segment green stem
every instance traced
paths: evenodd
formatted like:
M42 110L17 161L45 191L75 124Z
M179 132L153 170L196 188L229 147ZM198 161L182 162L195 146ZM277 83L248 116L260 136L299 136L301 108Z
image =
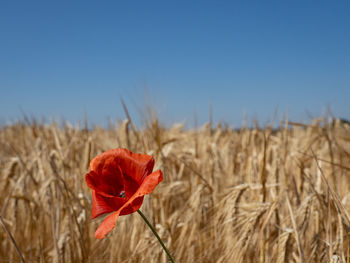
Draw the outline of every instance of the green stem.
M155 229L145 216L140 210L137 210L137 211L146 223L150 228L153 233L160 243L162 247L166 253L172 263L176 263L175 262L170 253L161 239Z

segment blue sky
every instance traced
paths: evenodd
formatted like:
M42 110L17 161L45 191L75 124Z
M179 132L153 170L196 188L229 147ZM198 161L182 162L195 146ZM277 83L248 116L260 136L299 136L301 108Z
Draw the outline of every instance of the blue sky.
M85 111L90 122L103 125L109 116L112 120L125 118L119 98L124 98L134 119L139 119L139 109L143 110L148 101L158 112L162 120L168 124L185 120L191 125L196 113L199 124L208 121L210 103L213 108L214 121L223 120L236 127L242 124L244 111L250 119L257 118L262 124L272 119L275 109L278 109L278 118L288 112L289 118L295 121L307 121L310 116L322 116L330 105L335 116L350 119L350 1L156 1L1 1L0 9L0 121L10 121L22 117L21 111L39 118L46 117L64 118L72 122L83 120Z

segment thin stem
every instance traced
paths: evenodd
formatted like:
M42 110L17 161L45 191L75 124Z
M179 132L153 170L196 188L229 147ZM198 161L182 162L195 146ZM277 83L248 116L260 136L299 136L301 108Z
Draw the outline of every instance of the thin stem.
M137 210L137 211L146 223L150 228L153 233L160 243L162 247L166 253L172 263L176 263L175 262L170 253L161 239L155 229L145 216L140 210Z
M11 241L15 247L16 250L18 255L19 256L22 263L25 263L25 260L22 254L13 237L10 231L6 225L4 220L3 219L1 215L0 216L0 221L7 233Z

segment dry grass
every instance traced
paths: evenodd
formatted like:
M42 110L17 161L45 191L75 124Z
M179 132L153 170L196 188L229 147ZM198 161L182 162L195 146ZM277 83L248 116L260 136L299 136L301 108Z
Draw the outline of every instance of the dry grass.
M137 213L119 218L116 228L104 240L95 240L94 232L102 219L91 220L91 196L84 179L90 159L103 151L117 147L126 147L133 151L151 154L156 158L156 169L161 168L166 178L151 195L147 196L141 209L153 223L178 262L350 262L349 234L350 228L350 126L339 121L328 124L321 119L309 125L285 124L278 130L264 129L243 129L236 131L220 127L213 129L208 125L198 130L184 130L180 125L167 129L160 126L157 121L150 122L147 129L138 130L127 121L119 124L117 128L86 130L68 126L60 129L57 125L18 124L0 129L0 210L4 225L0 225L0 262L20 262L14 243L5 229L12 235L26 262L166 262L166 258L155 238Z

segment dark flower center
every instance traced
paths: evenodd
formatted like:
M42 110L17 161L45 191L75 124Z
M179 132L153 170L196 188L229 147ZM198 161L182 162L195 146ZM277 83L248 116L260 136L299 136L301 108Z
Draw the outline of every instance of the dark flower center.
M126 195L124 190L122 190L118 196L122 198L126 198Z

